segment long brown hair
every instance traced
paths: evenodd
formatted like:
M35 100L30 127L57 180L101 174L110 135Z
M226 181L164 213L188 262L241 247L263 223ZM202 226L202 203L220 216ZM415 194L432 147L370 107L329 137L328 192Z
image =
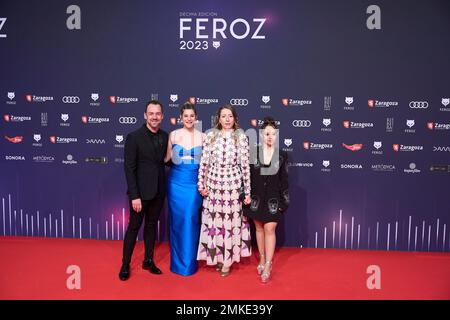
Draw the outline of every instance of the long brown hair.
M234 140L237 145L238 137L238 131L236 130L240 129L240 126L236 110L233 106L227 104L219 108L215 116L214 120L214 124L213 128L218 130L222 130L222 126L219 120L220 120L221 111L225 109L230 110L232 113L234 120L232 137L233 135L234 139ZM213 137L212 142L216 141L217 135L217 130Z

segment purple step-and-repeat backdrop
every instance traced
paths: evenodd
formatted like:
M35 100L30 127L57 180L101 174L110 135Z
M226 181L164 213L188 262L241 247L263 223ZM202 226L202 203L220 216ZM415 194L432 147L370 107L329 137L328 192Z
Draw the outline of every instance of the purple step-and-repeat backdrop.
M280 122L280 147L289 152L291 205L278 229L278 244L284 246L330 248L435 251L450 251L450 58L450 5L448 1L370 1L260 1L103 1L5 1L0 4L0 78L1 132L0 235L122 240L127 223L128 211L123 163L123 148L126 134L142 125L145 101L157 97L165 106L164 130L170 131L179 127L178 106L188 100L196 104L204 131L210 127L212 117L220 105L231 104L236 107L241 125L245 130L256 129L265 115L271 115ZM168 239L167 213L166 209L161 216L158 237L162 242Z

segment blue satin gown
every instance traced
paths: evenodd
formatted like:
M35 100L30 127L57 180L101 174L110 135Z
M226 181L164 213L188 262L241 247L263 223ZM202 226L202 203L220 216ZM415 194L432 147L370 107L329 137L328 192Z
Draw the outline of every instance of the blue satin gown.
M197 253L199 240L200 224L200 209L203 199L197 190L198 172L202 149L201 145L190 149L186 149L178 144L173 144L172 150L173 154L172 159L173 164L168 177L168 201L170 232L170 251L171 257L170 270L175 273L185 276L194 274L198 270L197 257ZM187 155L193 158L181 159Z

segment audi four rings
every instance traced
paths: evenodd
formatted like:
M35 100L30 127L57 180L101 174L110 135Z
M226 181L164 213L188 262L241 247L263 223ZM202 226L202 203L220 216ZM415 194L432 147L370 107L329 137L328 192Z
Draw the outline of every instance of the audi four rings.
M292 125L295 127L310 127L311 125L311 121L309 120L293 120Z
M78 103L80 102L80 98L77 96L65 96L62 98L62 102L65 103Z
M134 117L120 117L119 119L119 123L122 124L135 124L137 121L138 120Z
M231 99L230 102L231 105L238 106L247 106L248 104L248 99Z
M428 108L428 102L426 101L412 101L409 103L409 107L411 108L418 109L424 109Z

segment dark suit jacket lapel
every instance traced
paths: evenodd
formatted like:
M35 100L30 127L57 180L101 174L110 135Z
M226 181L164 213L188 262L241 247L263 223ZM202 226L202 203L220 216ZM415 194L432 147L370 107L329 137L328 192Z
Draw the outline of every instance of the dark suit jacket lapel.
M150 134L150 133L146 131L149 130L146 126L143 126L143 131L142 131L144 142L145 140L146 145L150 148L151 152L150 152L153 159L157 161L159 160L156 157L157 151L149 136Z

